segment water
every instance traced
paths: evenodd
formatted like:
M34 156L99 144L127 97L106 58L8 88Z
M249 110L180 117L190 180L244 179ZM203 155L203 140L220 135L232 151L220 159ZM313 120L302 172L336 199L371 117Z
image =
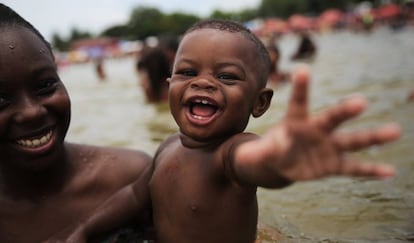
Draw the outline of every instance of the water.
M406 102L409 91L414 90L414 28L398 32L393 32L387 29L380 29L370 34L356 34L344 32L313 36L319 48L317 57L310 65L313 74L310 98L311 111L317 111L352 94L363 94L368 100L370 104L367 111L356 120L347 123L344 129L372 128L388 122L398 122L402 127L404 133L401 139L383 147L375 147L355 155L359 158L390 163L397 167L398 175L395 179L383 181L343 178L330 178L318 181L295 184L283 190L270 190L258 189L260 236L271 239L272 232L281 231L285 242L414 242L414 182L412 178L414 170L414 127L411 123L414 116L414 102ZM107 60L104 65L109 79L105 82L99 82L95 74L93 64L77 65L64 68L59 72L68 89L72 100L72 121L68 136L68 141L101 145L118 146L141 149L153 154L162 138L178 130L165 104L159 105L147 105L139 87L133 58ZM281 118L284 113L291 86L287 85L277 89L269 111L259 119L252 119L247 129L260 134ZM288 60L298 41L292 36L287 36L280 40L280 48L282 52L281 70L292 70L295 65Z

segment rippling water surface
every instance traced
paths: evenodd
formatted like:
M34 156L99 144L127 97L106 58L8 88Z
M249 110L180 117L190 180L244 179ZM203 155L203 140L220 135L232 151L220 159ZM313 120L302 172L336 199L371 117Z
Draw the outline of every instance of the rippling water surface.
M310 65L313 74L311 92L311 110L317 111L351 94L362 94L368 98L370 105L365 113L354 121L348 123L343 129L371 128L387 122L398 122L403 128L403 137L398 141L382 147L374 147L355 156L362 158L394 164L398 170L398 176L394 179L386 181L378 181L344 178L331 178L313 182L299 183L282 190L269 190L259 189L260 225L259 233L265 242L272 242L272 232L280 231L286 242L414 242L414 124L414 102L406 102L409 91L414 90L414 29L395 32L383 28L369 34L356 34L344 32L314 36L318 49L317 57ZM72 121L68 136L69 141L102 145L120 146L141 149L153 154L161 140L166 136L176 131L177 127L169 113L168 105L147 105L139 87L133 59L107 60L105 66L108 77L107 82L98 82L91 64L66 67L59 71L72 99ZM288 84L277 89L269 111L259 119L252 119L247 130L261 134L284 114L290 89ZM298 43L294 36L286 36L279 41L282 54L281 70L293 70L295 63L291 63L288 59Z

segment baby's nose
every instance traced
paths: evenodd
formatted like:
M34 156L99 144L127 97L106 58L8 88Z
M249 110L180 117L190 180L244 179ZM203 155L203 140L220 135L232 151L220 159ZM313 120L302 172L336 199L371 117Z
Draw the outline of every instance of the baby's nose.
M196 79L191 83L190 87L193 89L200 89L204 90L213 91L217 90L217 86L215 82L204 77L201 77Z

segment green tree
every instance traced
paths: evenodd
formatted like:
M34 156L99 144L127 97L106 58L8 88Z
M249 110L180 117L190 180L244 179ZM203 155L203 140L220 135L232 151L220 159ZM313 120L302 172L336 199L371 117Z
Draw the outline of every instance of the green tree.
M257 8L253 8L255 9L245 9L240 11L237 15L239 16L238 19L238 20L242 22L246 22L251 20L257 18L258 14L258 12Z
M90 33L86 31L82 31L77 29L78 28L72 28L69 39L71 41L77 40L90 38L94 36Z
M342 10L347 10L348 7L359 3L366 0L329 0L331 1L323 0L262 0L257 10L257 15L264 18L269 17L276 17L287 18L292 15L297 13L309 15L317 15L329 8L336 8ZM369 2L373 3L374 6L378 6L383 0L370 0Z
M180 13L173 13L169 15L166 15L163 17L162 26L161 28L162 32L158 34L163 34L167 33L168 34L179 35L185 32L186 29L188 28L200 19L198 16L190 14Z
M68 51L70 48L70 43L76 40L83 39L85 39L93 37L89 32L85 31L81 31L75 28L72 28L70 35L67 39L65 39L60 36L56 33L55 32L52 36L51 45L55 48L60 51Z
M138 39L143 40L149 36L176 35L182 34L187 28L200 19L200 17L195 15L178 12L170 14L165 14L156 8L143 6L138 6L132 10L129 20L126 25L116 25L106 29L99 35L103 36L116 37L123 39L135 40ZM236 12L218 10L214 10L209 17L214 18L229 19L241 22L245 22L257 18L278 17L287 18L296 13L311 15L317 15L329 8L336 8L344 10L365 0L268 0L262 0L258 7L246 9ZM52 45L59 50L67 50L71 41L79 39L92 37L91 33L79 31L78 29L73 29L69 38L66 40L55 34L52 39ZM379 6L385 0L369 0L375 6ZM394 2L401 3L405 0L395 0Z
M117 26L113 26L106 29L100 34L100 36L115 37L121 38L129 36L128 35L129 30L127 25L115 25Z
M232 12L227 12L219 10L214 10L212 14L211 13L210 18L223 19L227 19L236 20L235 18L235 14Z
M68 40L65 40L58 35L60 34L54 33L53 32L51 44L53 48L54 48L60 51L67 51L69 48L69 44Z
M263 17L276 17L286 18L293 14L294 13L304 13L308 10L307 9L308 0L276 0L278 1L272 0L262 0L262 1L258 9L258 16Z
M158 9L150 7L138 7L133 10L128 23L128 39L139 39L143 40L145 38L149 36L154 36L158 34L163 31L162 27L163 19L163 14Z

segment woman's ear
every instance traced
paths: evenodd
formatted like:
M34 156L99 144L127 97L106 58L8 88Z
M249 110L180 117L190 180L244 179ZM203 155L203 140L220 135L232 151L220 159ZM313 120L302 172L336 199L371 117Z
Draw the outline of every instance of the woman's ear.
M273 90L269 88L263 88L259 93L259 94L256 99L252 112L253 117L259 117L265 113L269 107L271 103L271 100L273 96Z

